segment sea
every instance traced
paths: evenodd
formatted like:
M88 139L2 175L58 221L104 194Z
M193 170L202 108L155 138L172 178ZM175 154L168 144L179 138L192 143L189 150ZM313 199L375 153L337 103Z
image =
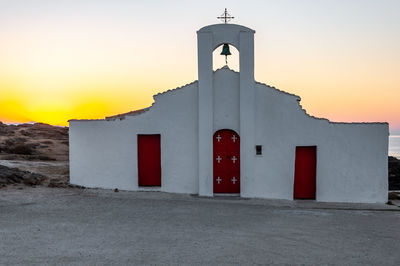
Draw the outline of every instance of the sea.
M390 135L389 138L389 156L393 156L398 158L399 160L400 158L400 135Z

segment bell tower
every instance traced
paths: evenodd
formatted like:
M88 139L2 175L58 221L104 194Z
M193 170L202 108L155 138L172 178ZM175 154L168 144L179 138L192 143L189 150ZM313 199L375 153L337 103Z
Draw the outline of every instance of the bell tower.
M198 165L199 195L204 196L213 196L213 134L215 130L213 127L214 104L213 93L213 61L212 54L215 49L222 44L228 44L236 47L239 52L240 68L239 78L240 82L239 86L240 94L239 104L240 112L239 118L240 128L239 134L241 139L240 148L241 152L240 171L243 182L241 182L241 196L246 196L246 180L253 178L254 169L253 164L254 156L253 151L255 143L255 112L254 108L255 104L254 57L254 30L240 25L231 24L227 24L227 18L225 15L225 23L217 24L206 26L197 31L198 49L198 140Z

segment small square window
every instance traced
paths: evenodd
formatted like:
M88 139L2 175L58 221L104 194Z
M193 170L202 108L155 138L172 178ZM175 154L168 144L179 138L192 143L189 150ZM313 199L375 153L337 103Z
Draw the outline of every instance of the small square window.
M262 145L257 145L255 146L256 150L256 155L262 155Z

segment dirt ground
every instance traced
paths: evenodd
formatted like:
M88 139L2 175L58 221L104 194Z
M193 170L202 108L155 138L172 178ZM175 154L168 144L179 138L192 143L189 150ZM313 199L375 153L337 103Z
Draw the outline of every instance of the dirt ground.
M0 192L0 265L272 265L400 265L400 207L376 204L332 204L309 201L289 201L228 198L203 198L194 196L152 192L136 192L67 188L28 187L21 189L7 187Z

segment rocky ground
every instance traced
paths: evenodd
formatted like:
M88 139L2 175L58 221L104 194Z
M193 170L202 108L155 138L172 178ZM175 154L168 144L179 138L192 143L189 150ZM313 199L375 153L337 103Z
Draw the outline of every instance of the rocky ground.
M12 168L1 165L0 166L0 186L4 187L10 183L15 184L37 185L41 184L45 178L43 175L35 173L28 171L24 171L17 168Z
M68 127L61 127L40 123L31 124L9 125L0 122L0 159L7 160L36 160L45 161L68 161L68 151L69 144Z
M389 190L399 190L400 192L400 160L394 157L390 156L389 157Z
M59 127L41 123L14 125L7 125L0 122L0 187L11 186L16 186L21 189L25 186L33 186L42 185L52 187L67 187L69 179L69 165L68 161L69 157L68 127Z
M40 185L52 187L68 187L69 179L69 166L68 161L34 161L12 160L0 160L0 187L4 187L8 185L17 186L21 187L26 185L33 186Z

